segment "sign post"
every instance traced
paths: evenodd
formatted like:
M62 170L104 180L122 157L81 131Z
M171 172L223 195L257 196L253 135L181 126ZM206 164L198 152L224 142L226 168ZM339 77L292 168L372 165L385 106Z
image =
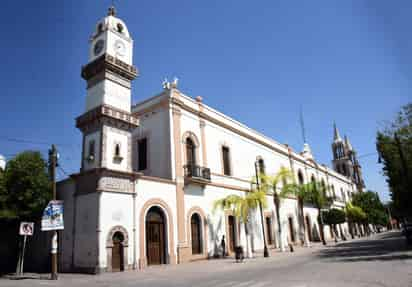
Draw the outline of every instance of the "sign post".
M48 204L43 213L41 224L41 231L53 231L51 246L52 264L52 272L51 276L52 280L57 280L57 257L58 245L57 230L64 230L63 213L63 201L57 200L52 200Z
M19 231L19 235L24 236L23 246L20 263L17 269L18 273L17 275L19 275L23 274L24 258L25 250L26 246L27 236L31 236L33 235L34 227L34 223L32 222L21 222L20 225Z

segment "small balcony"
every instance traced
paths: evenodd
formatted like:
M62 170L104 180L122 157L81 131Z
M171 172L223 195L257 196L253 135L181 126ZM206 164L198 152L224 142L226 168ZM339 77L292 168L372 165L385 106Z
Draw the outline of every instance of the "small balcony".
M211 181L211 176L210 169L208 168L195 165L186 165L185 164L184 169L185 182L190 183L197 183L203 185Z

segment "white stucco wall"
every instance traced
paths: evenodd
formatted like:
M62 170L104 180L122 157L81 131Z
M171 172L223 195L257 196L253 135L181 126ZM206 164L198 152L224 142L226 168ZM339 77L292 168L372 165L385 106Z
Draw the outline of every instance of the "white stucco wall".
M98 218L97 213L98 193L89 193L91 194L77 195L76 198L75 209L76 213L75 218L76 226L74 248L74 265L78 268L88 268L96 266L97 260L97 248L98 244L97 237L97 231L96 233Z
M133 250L134 246L133 235L133 198L131 194L109 192L105 192L101 194L100 209L100 233L99 244L100 248L99 261L99 266L103 268L107 267L107 256L106 243L108 239L108 235L111 229L116 226L121 226L127 231L127 235L129 240L128 245L127 264L133 264Z
M137 151L137 140L143 138L147 138L147 169L139 172L142 172L146 175L154 176L171 179L172 177L171 143L169 110L164 107L160 107L144 114L140 118L140 126L133 131L133 169L137 171L138 154Z
M106 135L105 157L106 161L101 165L104 167L115 170L126 171L128 170L128 161L130 156L128 146L128 141L131 136L130 134L113 128L104 127L104 132ZM123 158L120 160L115 159L114 154L115 156L115 148L116 144L120 144L120 156Z

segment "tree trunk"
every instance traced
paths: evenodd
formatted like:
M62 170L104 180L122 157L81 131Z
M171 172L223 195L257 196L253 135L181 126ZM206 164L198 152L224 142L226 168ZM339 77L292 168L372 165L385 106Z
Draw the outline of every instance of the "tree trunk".
M310 247L310 243L306 231L304 220L303 204L303 200L299 198L298 202L300 214L299 216L301 235L300 233L301 240L303 237L303 245L306 247Z
M275 193L277 195L274 195L275 207L277 221L278 227L278 239L280 251L283 252L285 251L285 247L283 243L282 229L280 215L280 199L279 199L277 194Z
M249 223L245 222L244 225L246 237L246 258L253 258L253 254L251 246L251 236L249 232L249 230L247 224Z
M321 210L322 209L318 208L318 223L320 232L321 240L324 246L325 244L326 246L326 242L324 232L324 228L323 221L321 217L322 217Z
M348 220L349 232L350 234L352 239L353 239L355 238L354 233L353 226L353 222L349 222Z

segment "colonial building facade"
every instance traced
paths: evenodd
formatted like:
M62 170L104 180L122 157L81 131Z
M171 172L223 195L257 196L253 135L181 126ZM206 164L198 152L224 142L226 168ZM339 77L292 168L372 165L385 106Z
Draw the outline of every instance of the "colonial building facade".
M133 65L133 40L124 22L116 17L114 8L109 8L109 14L98 23L90 39L89 62L82 69L82 77L87 82L86 111L76 119L76 125L83 135L81 171L58 184L58 197L64 201L65 230L60 233L60 267L62 271L96 272L144 268L148 265L163 264L174 264L213 257L222 254L220 240L225 236L229 253L233 253L235 244L248 245L255 251L263 250L262 228L264 227L269 248L280 248L280 244L297 243L300 239L296 198L281 199L280 212L281 233L279 233L273 196L267 195L268 206L263 212L263 227L259 210L254 213L248 225L252 239L247 240L244 227L230 211L213 210L214 201L231 194L243 195L251 190L251 179L255 173L255 162L263 173L274 174L282 167L289 168L301 184L315 179L331 187L330 196L335 197L334 206L341 209L354 193L361 191L363 184L359 165L352 149L335 134L333 170L316 162L307 143L301 153L293 151L289 146L278 143L204 104L201 97L194 99L178 90L178 82L164 82L162 91L157 95L135 105L131 103L131 83L138 75L138 70ZM320 239L316 209L305 205L304 214L308 239L314 241ZM339 232L347 233L347 225L342 225ZM325 227L325 233L330 239L331 233Z

